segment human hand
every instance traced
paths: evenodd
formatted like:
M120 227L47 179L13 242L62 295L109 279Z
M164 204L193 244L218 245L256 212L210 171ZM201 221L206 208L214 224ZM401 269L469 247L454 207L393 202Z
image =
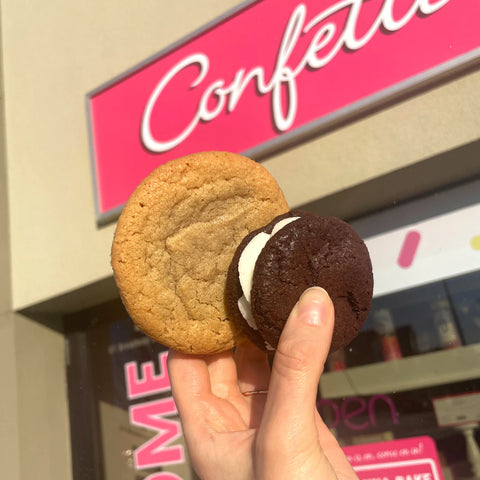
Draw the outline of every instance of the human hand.
M173 394L182 422L186 441L193 467L202 480L334 480L353 480L357 478L338 443L320 417L316 408L316 395L319 381L329 350L334 324L333 305L325 290L315 287L306 291L292 311L282 333L270 372L267 355L248 342L237 347L234 353L228 352L207 356L192 356L170 351L168 365ZM245 392L268 390L268 394L244 395Z

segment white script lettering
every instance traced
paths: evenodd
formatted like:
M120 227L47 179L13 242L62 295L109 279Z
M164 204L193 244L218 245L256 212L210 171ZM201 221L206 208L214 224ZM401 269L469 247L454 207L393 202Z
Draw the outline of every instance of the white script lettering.
M205 85L203 83L210 69L210 58L204 53L196 53L181 60L160 80L151 94L144 109L141 126L141 139L145 148L155 153L167 152L179 145L188 138L200 122L206 123L214 120L224 111L230 113L234 111L248 85L253 83L256 90L260 95L270 95L272 118L275 127L281 132L287 131L294 123L298 108L297 77L307 69L315 71L324 67L331 62L343 47L351 51L359 50L369 43L380 28L392 33L406 26L415 15L431 15L446 5L451 0L413 0L411 5L401 18L395 18L394 13L395 0L384 0L378 14L367 31L362 37L357 37L357 24L364 0L341 0L315 16L307 22L307 8L305 4L299 4L292 13L283 34L276 56L275 66L269 78L262 66L257 66L248 71L244 68L239 68L231 80L219 78ZM184 70L193 68L199 70L189 87L190 89L203 88L194 117L184 123L186 127L171 139L159 139L161 132L152 127L152 114L159 98L167 86L176 79L177 75ZM301 59L296 66L292 66L291 58L301 36L309 34L313 35ZM346 19L343 24L341 33L337 32L339 26L334 16L341 11L346 11Z

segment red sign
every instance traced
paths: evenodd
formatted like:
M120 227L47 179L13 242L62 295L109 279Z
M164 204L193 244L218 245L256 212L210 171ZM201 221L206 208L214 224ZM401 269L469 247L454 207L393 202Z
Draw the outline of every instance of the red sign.
M431 437L416 437L405 439L354 446L343 448L348 459L360 480L443 480L442 473L435 444Z
M425 82L455 68L472 63L480 57L480 2L476 0L307 0L301 3L296 0L261 0L242 5L236 10L91 93L87 97L99 221L115 215L139 182L157 166L173 158L197 151L217 149L246 153L254 158L310 135Z

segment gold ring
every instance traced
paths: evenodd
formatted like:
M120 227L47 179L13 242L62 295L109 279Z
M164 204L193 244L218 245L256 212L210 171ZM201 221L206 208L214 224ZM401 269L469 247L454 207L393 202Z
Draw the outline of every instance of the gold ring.
M247 397L260 394L268 394L268 390L251 390L253 391L242 392L242 396L243 395Z

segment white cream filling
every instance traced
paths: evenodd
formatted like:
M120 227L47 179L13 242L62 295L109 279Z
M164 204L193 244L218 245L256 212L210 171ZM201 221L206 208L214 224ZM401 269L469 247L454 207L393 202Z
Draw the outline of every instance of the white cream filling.
M260 253L265 246L268 240L272 237L288 224L300 218L301 217L289 217L279 221L274 227L270 234L261 232L252 238L241 253L238 264L239 279L243 295L238 299L238 308L250 327L258 331L257 325L252 313L251 306L251 292L253 280L253 275L256 262ZM273 347L266 342L266 345L269 350L274 350Z

